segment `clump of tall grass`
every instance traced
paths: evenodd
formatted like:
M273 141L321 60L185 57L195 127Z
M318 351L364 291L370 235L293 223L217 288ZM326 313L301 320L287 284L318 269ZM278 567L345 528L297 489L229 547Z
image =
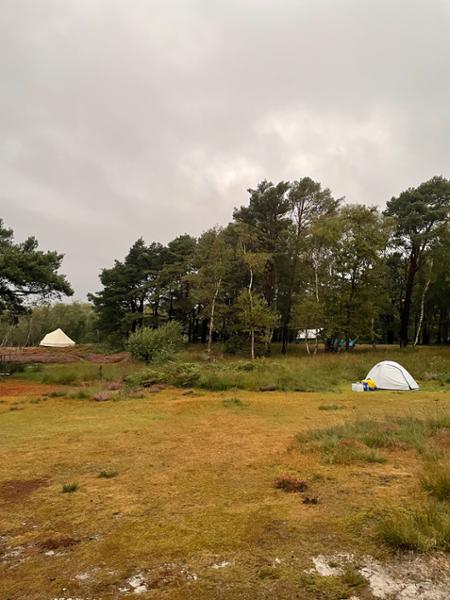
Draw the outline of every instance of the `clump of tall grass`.
M448 461L444 462L438 461L432 462L428 461L425 466L425 468L421 478L421 484L424 490L439 501L446 501L450 500L450 465Z
M432 443L433 437L439 430L450 426L450 418L445 412L429 418L423 419L410 416L379 420L361 420L353 421L323 429L317 429L309 432L298 434L297 439L298 444L307 450L319 450L324 456L327 463L334 464L348 464L352 462L384 462L385 458L375 453L375 449L414 449L420 453L431 456L433 448Z
M326 464L341 464L343 465L357 463L385 463L387 458L366 447L362 444L356 443L351 440L340 440L337 444L332 447L324 449L324 456Z
M450 514L433 505L423 508L392 508L379 517L377 525L377 535L384 543L396 550L408 550L424 552L435 550L450 551Z
M73 482L69 483L63 484L62 489L62 493L72 493L78 490L79 487L77 483Z
M105 478L107 479L116 477L118 475L118 471L114 470L111 470L105 469L101 471L100 472L98 476L100 478Z

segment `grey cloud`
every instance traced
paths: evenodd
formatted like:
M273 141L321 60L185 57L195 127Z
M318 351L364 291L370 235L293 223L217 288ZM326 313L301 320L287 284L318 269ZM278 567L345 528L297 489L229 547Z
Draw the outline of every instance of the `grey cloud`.
M66 252L64 267L80 298L98 287L98 271L123 255L138 236L165 242L184 231L197 234L211 225L227 222L234 206L246 202L246 190L264 177L274 180L312 176L349 201L382 205L392 195L435 174L449 175L450 155L450 9L447 0L227 0L132 0L3 0L0 18L1 51L0 56L0 213L20 238L35 233L43 246Z

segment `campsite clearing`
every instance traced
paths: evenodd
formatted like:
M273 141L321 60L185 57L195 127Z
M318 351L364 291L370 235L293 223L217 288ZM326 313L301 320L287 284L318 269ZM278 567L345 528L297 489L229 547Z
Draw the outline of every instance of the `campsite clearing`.
M433 448L445 454L450 446L446 416L450 414L450 390L448 385L411 392L378 392L357 394L343 390L332 392L258 392L239 390L215 392L162 386L96 401L83 397L81 384L55 385L20 379L21 374L0 382L1 463L0 468L0 565L1 598L39 600L78 598L84 600L125 598L216 599L290 598L336 600L353 597L362 600L384 597L443 600L442 582L450 582L448 557L438 552L397 555L379 535L379 516L392 507L421 509L430 502L430 494L420 483L428 448L416 449L412 432L399 430L398 441L372 450L384 460L368 461L357 452L342 462L331 461L321 448L299 440L318 430L364 421L394 423L395 418L419 420L440 419L440 426L431 432ZM306 481L307 487L292 493L274 485L280 476ZM344 447L362 449L364 438L355 425L359 437L344 438ZM412 596L399 595L408 586ZM70 368L84 368L82 362Z

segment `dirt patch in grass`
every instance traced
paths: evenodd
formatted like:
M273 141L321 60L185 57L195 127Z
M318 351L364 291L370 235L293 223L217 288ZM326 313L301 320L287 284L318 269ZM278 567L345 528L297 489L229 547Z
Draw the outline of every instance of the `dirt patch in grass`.
M62 548L68 548L74 546L80 542L80 540L75 538L67 537L60 538L50 538L46 540L37 543L37 546L43 551L56 550Z
M37 479L21 480L17 479L4 481L0 483L0 498L7 502L17 502L21 501L38 489L42 487L46 487L49 481L45 478L35 478Z

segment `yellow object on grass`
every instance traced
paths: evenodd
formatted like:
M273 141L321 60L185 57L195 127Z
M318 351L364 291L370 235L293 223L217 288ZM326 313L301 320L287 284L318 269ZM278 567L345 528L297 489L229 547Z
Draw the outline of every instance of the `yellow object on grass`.
M362 382L365 388L371 391L376 390L376 384L374 380L370 378L368 378L363 380L362 381Z

